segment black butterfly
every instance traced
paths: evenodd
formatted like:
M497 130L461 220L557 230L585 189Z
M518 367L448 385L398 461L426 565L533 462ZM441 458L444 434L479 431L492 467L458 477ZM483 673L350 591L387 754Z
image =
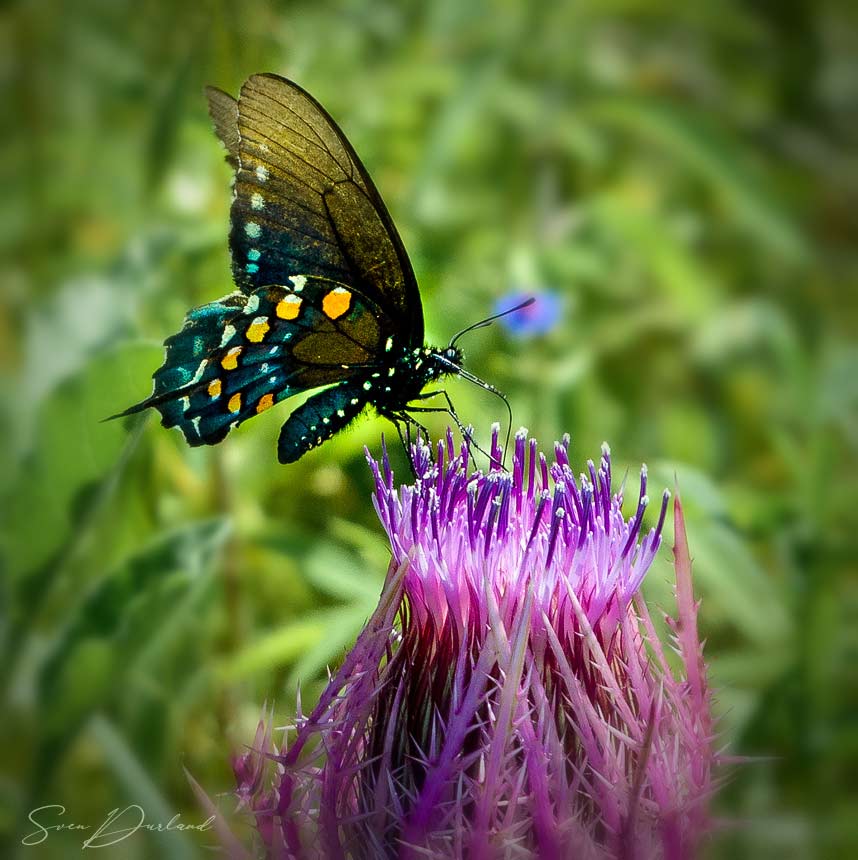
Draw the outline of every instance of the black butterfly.
M210 115L235 171L230 238L233 276L239 291L190 311L180 332L166 340L166 362L155 372L153 395L119 414L124 416L155 406L165 427L179 426L191 446L218 443L235 426L288 397L321 386L329 386L293 411L279 433L278 456L281 463L293 462L347 425L369 404L401 429L419 425L412 412L448 411L459 424L445 391L420 394L428 382L448 374L459 374L498 394L494 388L461 369L462 354L453 341L445 350L425 346L421 301L415 277L401 240L380 195L347 139L327 112L311 96L291 81L272 74L256 74L244 83L238 101L219 89L207 88ZM445 407L409 407L410 401L443 395Z

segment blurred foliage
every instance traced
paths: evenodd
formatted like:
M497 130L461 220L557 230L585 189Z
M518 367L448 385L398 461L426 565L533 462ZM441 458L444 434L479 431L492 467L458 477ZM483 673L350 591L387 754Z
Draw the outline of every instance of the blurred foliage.
M679 483L685 500L709 657L728 751L755 759L730 769L716 812L726 822L712 856L840 859L858 852L858 688L854 666L858 657L858 300L858 8L831 0L678 3L665 0L533 4L518 0L480 0L196 3L30 0L0 9L3 157L0 162L2 506L0 816L3 857L75 857L82 835L54 832L39 848L20 847L29 809L62 803L70 820L98 824L111 809L139 802L152 820L203 820L181 766L213 793L230 790L229 754L248 741L266 699L288 720L299 682L309 704L376 600L388 553L372 509L362 446L377 452L384 423L370 418L289 468L276 466L275 439L287 406L265 413L214 449L192 450L154 421L98 422L148 393L163 338L178 329L186 309L231 291L226 244L229 171L207 121L202 87L211 82L233 92L254 71L273 70L299 81L337 117L375 178L399 226L422 286L429 342L442 343L512 290L552 290L563 297L563 315L547 337L511 338L500 326L467 336L468 367L509 393L516 417L546 444L568 430L580 463L607 438L623 465L648 460L653 487ZM138 833L102 856L190 858L214 836ZM448 386L461 414L482 431L503 414L485 393L454 380ZM669 606L668 551L648 582L652 598Z

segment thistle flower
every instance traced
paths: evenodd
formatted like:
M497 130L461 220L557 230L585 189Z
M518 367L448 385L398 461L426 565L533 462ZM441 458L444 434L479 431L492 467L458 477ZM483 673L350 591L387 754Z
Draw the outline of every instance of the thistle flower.
M709 705L680 507L676 505L678 618L673 627L681 671L673 672L638 589L659 547L669 497L664 494L657 525L643 534L647 476L643 468L635 511L627 520L622 513L622 492L613 493L609 450L577 478L569 463L568 438L556 445L551 465L522 429L515 438L511 470L474 471L466 444L457 451L450 433L433 454L421 443L412 449L415 483L396 488L386 451L380 463L369 460L375 480L374 504L391 543L392 559L379 606L310 715L299 715L290 742L279 751L266 742L241 760L237 772L242 800L252 809L267 856L297 858L621 858L690 858L706 828L713 761ZM495 429L491 460L503 462ZM268 760L265 779L258 765Z

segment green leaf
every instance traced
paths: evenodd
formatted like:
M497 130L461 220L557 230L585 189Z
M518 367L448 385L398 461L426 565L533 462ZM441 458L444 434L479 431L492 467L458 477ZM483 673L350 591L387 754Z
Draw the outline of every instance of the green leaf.
M185 606L182 598L195 583L211 572L213 560L222 547L228 531L222 518L193 524L159 536L94 585L68 613L65 629L55 640L45 659L40 677L40 696L43 701L54 701L58 705L49 722L60 732L65 725L71 729L85 712L101 704L111 696L120 695L122 681L141 654L149 653L171 631L170 618ZM103 672L94 671L92 654L102 655ZM104 674L112 679L113 686L106 687L96 680ZM80 677L87 679L82 692Z
M304 681L315 677L327 666L335 664L345 650L353 644L370 614L376 607L372 606L347 606L313 613L309 616L261 636L237 653L221 663L216 670L216 675L223 680L235 681L257 675L269 674L285 666L294 665L290 675L290 684L299 680Z
M360 558L350 554L330 543L323 543L310 553L306 559L304 569L307 578L317 588L333 597L349 603L359 602L363 605L374 605L380 594L386 567L368 572L365 564Z
M5 515L0 534L0 548L9 577L12 581L30 576L56 556L69 542L93 505L103 501L136 439L120 421L103 422L104 418L133 402L140 393L140 380L148 378L161 353L151 346L127 345L92 359L81 371L61 384L45 401L38 414L30 454L19 466L5 502ZM117 374L117 366L123 369L123 375Z
M714 483L700 471L683 464L658 463L649 473L650 487L671 486L676 481L682 495L694 568L695 592L704 599L706 609L702 616L705 623L712 623L719 616L722 623L735 627L755 647L780 649L781 660L787 660L790 652L785 647L792 637L792 621L780 587L761 567L741 533L725 519L729 510L723 495ZM672 530L668 519L665 530L664 542L666 546L672 546Z

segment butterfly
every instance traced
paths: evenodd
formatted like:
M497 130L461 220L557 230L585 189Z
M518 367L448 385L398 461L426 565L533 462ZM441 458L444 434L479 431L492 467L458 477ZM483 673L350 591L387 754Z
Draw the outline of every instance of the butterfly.
M178 427L192 446L219 443L234 427L294 395L322 387L289 415L278 436L279 462L292 463L351 423L368 405L393 422L404 441L402 428L422 427L413 412L448 411L462 428L446 391L422 392L429 383L449 374L460 375L499 395L498 390L462 369L462 353L453 339L445 349L426 346L420 292L401 238L373 182L346 137L322 106L297 84L273 74L256 74L243 83L238 100L216 88L207 88L209 113L235 173L229 237L235 293L188 311L182 330L166 340L165 362L155 373L153 394L113 418L155 407L165 427ZM445 406L408 405L439 396L445 397ZM494 316L465 330L488 324Z

